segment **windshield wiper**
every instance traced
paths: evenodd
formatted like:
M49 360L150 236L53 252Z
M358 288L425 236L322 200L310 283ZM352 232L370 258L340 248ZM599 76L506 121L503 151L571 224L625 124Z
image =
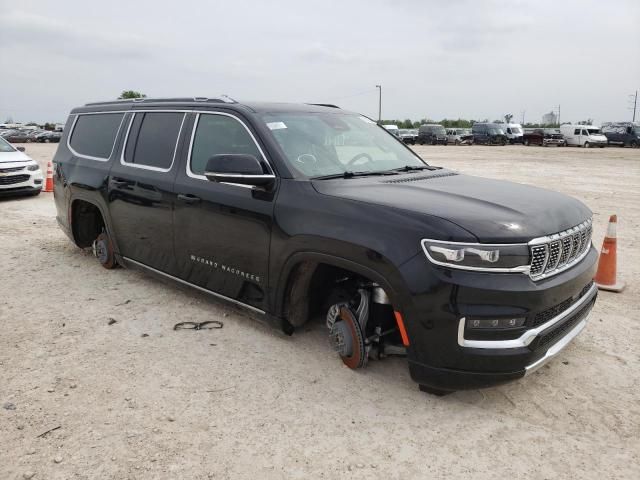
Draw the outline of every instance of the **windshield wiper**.
M428 170L434 170L438 168L439 167L434 167L426 165L422 166L418 166L406 165L405 166L393 169L392 170L392 171L399 172L406 172L423 170L427 169Z
M362 172L344 171L344 172L336 174L327 175L314 177L310 178L313 180L321 180L341 178L347 179L349 178L369 176L378 176L395 175L398 173L394 171L380 171Z

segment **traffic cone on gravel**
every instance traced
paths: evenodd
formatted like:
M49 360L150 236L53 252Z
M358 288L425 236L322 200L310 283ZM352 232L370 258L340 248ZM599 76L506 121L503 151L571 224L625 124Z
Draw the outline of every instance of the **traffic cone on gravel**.
M45 183L44 187L42 191L45 192L53 192L53 177L52 162L48 160L47 167Z
M610 218L607 233L604 240L599 259L597 272L594 279L599 289L616 292L621 292L624 288L626 284L617 281L617 239L616 235L617 219L617 215L611 215Z

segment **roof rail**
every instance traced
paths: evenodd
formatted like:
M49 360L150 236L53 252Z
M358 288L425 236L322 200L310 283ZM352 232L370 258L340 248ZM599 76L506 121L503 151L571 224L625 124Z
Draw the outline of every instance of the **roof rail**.
M332 108L340 109L340 107L336 105L332 104L320 103L307 103L307 105L320 106Z
M121 99L86 103L85 106L96 106L113 104L134 103L181 103L196 102L219 103L239 103L227 95L221 95L223 96L213 98L205 97L187 97L165 98L147 98Z

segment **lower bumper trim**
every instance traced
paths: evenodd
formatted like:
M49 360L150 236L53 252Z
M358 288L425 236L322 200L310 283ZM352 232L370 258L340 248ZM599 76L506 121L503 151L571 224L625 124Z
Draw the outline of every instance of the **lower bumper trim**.
M570 343L585 327L587 323L587 319L583 319L565 336L551 347L549 349L543 357L525 368L525 376L535 371L543 366L552 359Z

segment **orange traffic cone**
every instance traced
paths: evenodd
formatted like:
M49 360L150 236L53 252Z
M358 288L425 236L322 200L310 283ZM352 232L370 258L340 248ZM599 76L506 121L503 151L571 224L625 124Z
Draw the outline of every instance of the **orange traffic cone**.
M597 272L594 279L599 289L617 292L621 292L626 285L622 282L617 282L617 240L616 235L617 219L617 215L611 215L610 218L607 233L604 240L599 259Z
M52 163L50 160L47 164L47 168L45 184L43 190L41 191L46 192L53 192L53 176Z

